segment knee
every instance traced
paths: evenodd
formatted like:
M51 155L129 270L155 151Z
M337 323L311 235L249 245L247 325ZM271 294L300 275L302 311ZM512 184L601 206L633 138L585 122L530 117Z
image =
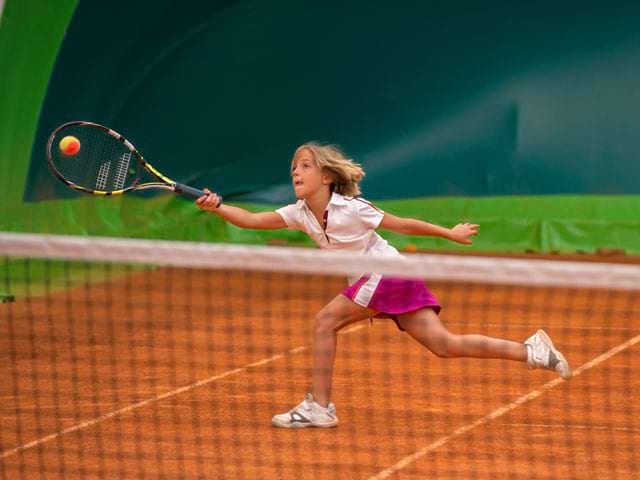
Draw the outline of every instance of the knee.
M314 333L328 333L337 330L337 320L334 315L324 310L322 310L315 315L314 322Z
M458 356L458 351L456 339L454 335L449 335L445 336L441 336L436 339L429 345L429 349L437 356L441 358L453 358Z

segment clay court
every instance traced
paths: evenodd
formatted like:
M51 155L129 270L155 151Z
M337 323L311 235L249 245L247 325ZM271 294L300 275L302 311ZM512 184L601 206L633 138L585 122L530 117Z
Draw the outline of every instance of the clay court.
M307 390L313 314L343 287L341 279L277 274L159 269L114 274L109 281L93 280L69 289L0 305L2 366L1 409L2 415L0 472L3 478L248 478L252 479L377 478L501 479L564 478L632 479L638 477L640 434L640 381L632 369L640 352L640 297L635 293L439 283L429 284L444 305L442 319L454 333L482 333L521 341L543 326L570 360L576 377L565 383L550 371L528 371L522 364L503 361L437 358L397 329L391 321L362 322L340 333L333 396L341 423L336 429L291 431L271 427L270 418L298 403Z

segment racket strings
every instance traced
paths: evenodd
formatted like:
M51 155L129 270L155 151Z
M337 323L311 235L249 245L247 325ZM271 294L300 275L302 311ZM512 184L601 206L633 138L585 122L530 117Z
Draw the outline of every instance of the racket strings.
M136 184L141 174L139 165L132 153L122 142L100 129L88 126L75 125L58 132L51 148L52 161L61 175L71 182L89 189L101 191L111 191L124 189ZM61 139L67 136L74 136L80 141L80 150L75 155L65 155L57 146Z

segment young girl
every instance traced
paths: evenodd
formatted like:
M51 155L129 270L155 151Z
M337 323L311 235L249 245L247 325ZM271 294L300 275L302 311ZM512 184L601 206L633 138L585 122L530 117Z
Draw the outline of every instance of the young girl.
M438 316L441 306L423 282L391 278L373 274L356 279L316 315L313 334L312 392L307 394L302 402L287 413L275 415L272 420L273 425L286 428L333 427L338 424L335 406L330 401L333 367L335 357L337 332L352 323L375 317L391 318L404 331L439 357L447 358L458 357L493 358L526 362L529 368L544 368L556 371L567 380L572 374L568 362L554 346L548 335L541 329L523 343L477 335L456 335L446 329ZM239 227L254 229L271 229L290 228L305 231L323 249L345 249L372 256L398 256L399 252L375 232L378 227L412 235L438 236L462 244L472 244L471 237L477 234L479 225L463 222L450 229L413 219L398 217L382 211L360 197L359 183L365 174L361 166L346 158L338 148L308 142L296 150L291 165L293 187L298 201L273 212L252 213L240 208L222 204L218 195L205 189L206 195L199 198L196 203L200 209L212 212Z

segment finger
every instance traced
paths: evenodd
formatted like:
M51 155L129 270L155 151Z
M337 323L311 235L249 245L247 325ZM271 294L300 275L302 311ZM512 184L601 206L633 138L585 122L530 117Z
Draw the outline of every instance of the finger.
M216 194L212 194L209 190L206 189L202 191L206 194L200 197L199 197L196 201L198 205L203 207L204 208L209 208L210 206L215 204L212 198Z
M220 202L219 196L216 193L212 193L208 195L206 200L207 206L213 209L215 209L219 206Z

